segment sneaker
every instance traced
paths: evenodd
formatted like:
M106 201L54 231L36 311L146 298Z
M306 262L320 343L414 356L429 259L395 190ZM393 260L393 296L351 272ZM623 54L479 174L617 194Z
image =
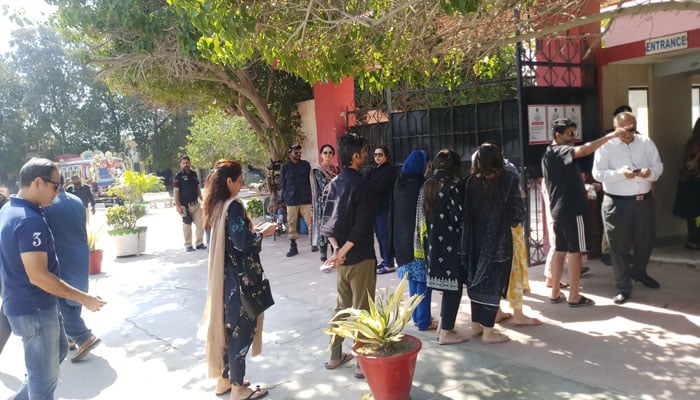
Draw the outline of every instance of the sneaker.
M601 262L602 262L606 265L611 266L612 264L612 262L610 254L602 254L600 260L601 258Z
M100 344L101 340L94 335L91 335L86 341L81 344L75 354L70 358L71 362L75 362L79 361L85 357L90 351Z
M186 252L194 252L195 250L196 249L191 246L187 246L186 248Z
M206 250L207 248L207 246L203 244L200 244L196 246L196 249L202 250Z

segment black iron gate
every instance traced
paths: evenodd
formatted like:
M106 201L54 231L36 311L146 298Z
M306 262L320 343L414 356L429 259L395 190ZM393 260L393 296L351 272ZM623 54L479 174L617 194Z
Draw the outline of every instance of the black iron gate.
M516 99L496 102L400 112L395 112L390 115L391 139L389 145L395 160L404 160L413 149L423 149L434 155L440 148L450 148L459 153L464 161L469 162L471 155L481 143L488 141L502 145L507 158L517 164L521 164L518 121L519 115Z

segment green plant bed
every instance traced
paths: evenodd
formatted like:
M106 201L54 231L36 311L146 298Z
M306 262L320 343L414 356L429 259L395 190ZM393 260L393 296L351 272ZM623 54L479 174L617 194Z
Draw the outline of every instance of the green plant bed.
M250 215L252 218L256 218L262 216L263 214L264 209L264 205L263 200L258 198L250 199L247 203L247 210Z
M107 231L110 236L118 236L132 234L137 234L141 232L145 232L147 229L147 227L139 227L135 228L120 228Z

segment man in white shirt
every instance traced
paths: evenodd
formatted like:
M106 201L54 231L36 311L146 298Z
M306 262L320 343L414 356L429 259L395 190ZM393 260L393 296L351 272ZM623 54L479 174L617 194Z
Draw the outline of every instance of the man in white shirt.
M614 128L624 128L625 132L618 138L611 140L596 151L592 173L595 179L602 182L605 195L602 206L602 212L605 234L609 240L618 293L614 298L615 304L623 304L630 297L632 289L631 279L641 282L647 287L655 289L660 287L659 283L647 274L646 269L651 252L655 225L654 207L652 193L652 184L663 174L663 167L656 145L648 138L636 133L636 118L631 112L623 112L614 116ZM635 254L629 256L630 247Z

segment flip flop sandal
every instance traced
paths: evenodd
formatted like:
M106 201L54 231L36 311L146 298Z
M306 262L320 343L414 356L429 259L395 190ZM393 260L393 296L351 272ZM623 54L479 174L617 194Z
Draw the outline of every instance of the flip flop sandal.
M439 321L435 320L432 320L430 325L426 328L421 330L422 329L418 329L422 331L437 330L439 326Z
M264 397L268 394L268 390L264 388L262 388L258 385L255 390L254 390L243 400L253 400L260 399Z
M571 286L568 283L559 281L561 282L559 284L560 289L567 289ZM547 288L552 288L553 285L551 284L546 285Z
M353 358L352 354L344 353L341 358L338 364L334 366L331 366L327 361L324 365L325 368L329 370L333 370L350 361L353 359Z
M393 268L382 267L375 272L379 275L388 274L395 271L397 269Z
M557 298L549 298L550 303L558 304L566 300L566 297L561 292Z
M573 308L588 306L592 306L596 303L592 300L582 295L581 295L579 301L574 303L569 302L568 305Z

